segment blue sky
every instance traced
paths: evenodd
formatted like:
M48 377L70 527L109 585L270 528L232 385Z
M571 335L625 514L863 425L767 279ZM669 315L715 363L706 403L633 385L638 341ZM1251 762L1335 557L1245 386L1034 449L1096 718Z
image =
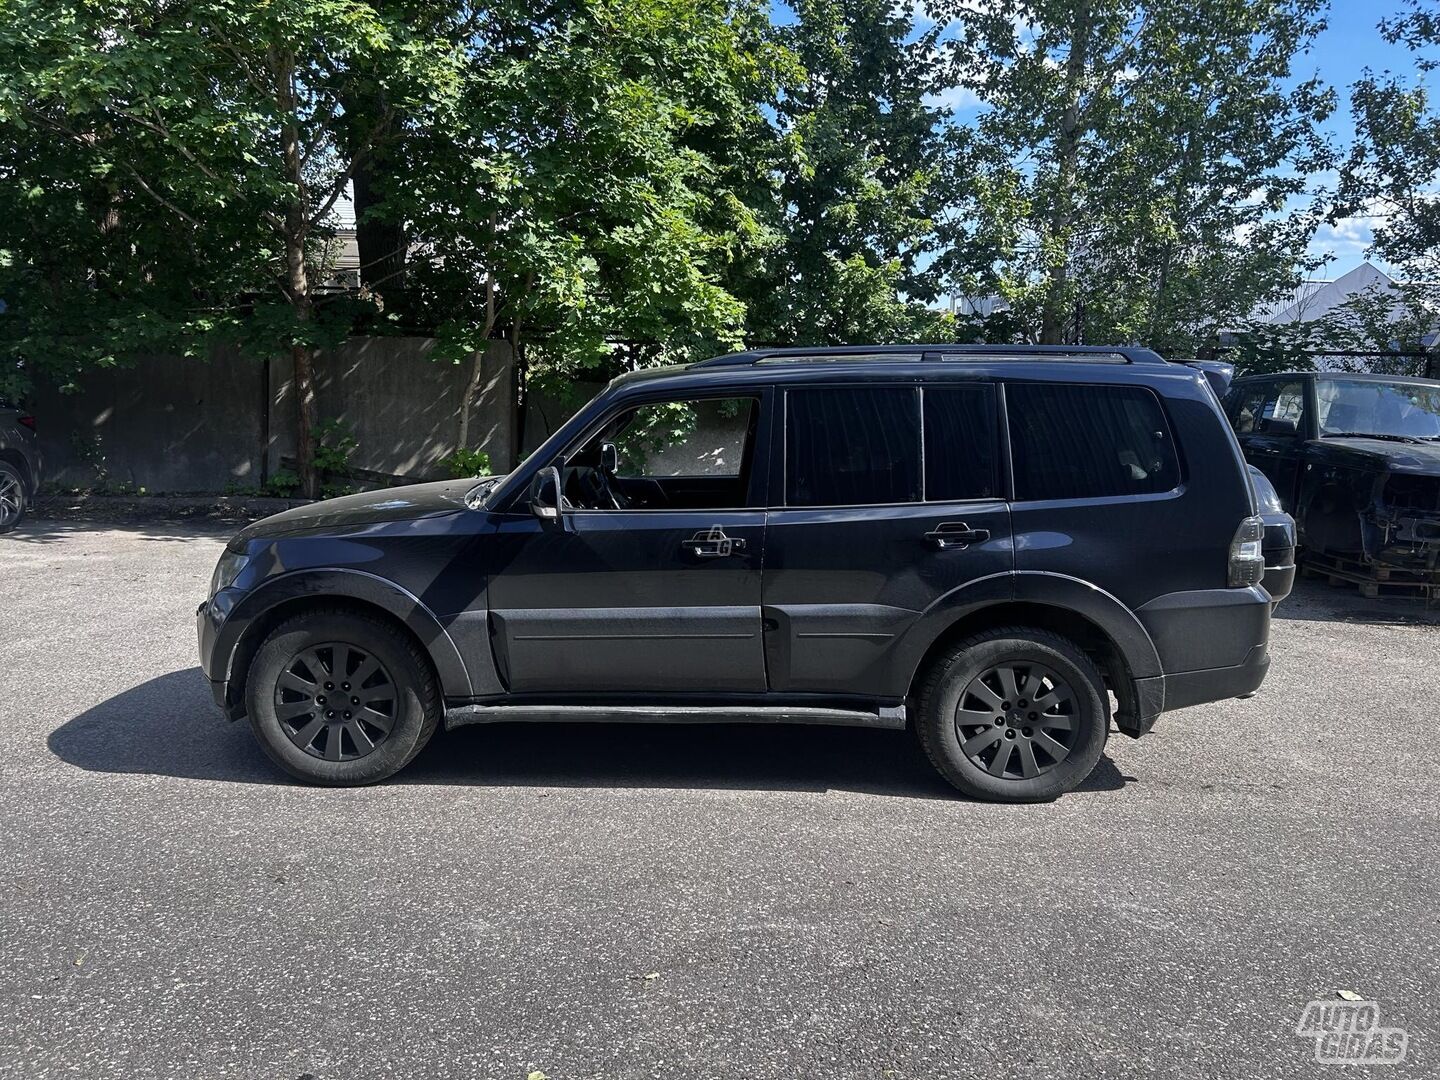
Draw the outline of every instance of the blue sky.
M1332 132L1343 147L1348 145L1353 135L1348 108L1348 87L1358 79L1367 67L1377 72L1389 70L1405 76L1413 72L1413 57L1403 46L1388 44L1377 29L1380 19L1399 11L1400 0L1333 0L1327 28L1318 38L1305 66L1297 65L1297 73L1313 71L1340 92L1341 106L1332 121ZM1338 276L1361 262L1370 240L1370 223L1362 218L1340 221L1336 226L1322 226L1312 245L1312 253L1333 255L1332 263L1319 273L1328 277Z

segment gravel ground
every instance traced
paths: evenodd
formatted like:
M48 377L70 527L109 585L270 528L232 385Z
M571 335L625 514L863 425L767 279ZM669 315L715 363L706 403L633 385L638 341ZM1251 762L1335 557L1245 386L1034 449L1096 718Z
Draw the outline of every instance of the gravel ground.
M1086 788L1047 806L997 807L952 797L901 733L815 728L505 725L444 735L397 781L362 791L313 790L287 783L268 768L245 728L220 721L195 664L193 614L225 536L182 524L121 527L35 521L0 545L0 1075L44 1077L487 1078L575 1078L1296 1077L1337 1075L1294 1030L1308 1001L1351 991L1378 1003L1382 1022L1409 1032L1407 1061L1338 1075L1434 1076L1440 1073L1440 843L1437 839L1440 620L1418 608L1303 583L1275 626L1273 673L1257 698L1179 711L1139 743L1117 736Z

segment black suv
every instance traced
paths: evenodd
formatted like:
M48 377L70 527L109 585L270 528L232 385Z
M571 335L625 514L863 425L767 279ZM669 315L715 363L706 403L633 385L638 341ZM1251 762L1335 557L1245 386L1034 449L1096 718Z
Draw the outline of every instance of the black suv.
M23 408L0 399L0 533L12 530L22 522L40 482L40 457L37 446L35 417Z
M283 513L246 528L228 544L198 615L201 661L227 716L246 716L266 753L293 776L328 785L376 782L409 763L440 724L552 719L816 722L902 728L911 722L935 767L963 793L1011 802L1051 798L1083 782L1101 756L1111 717L1131 737L1148 732L1162 711L1250 693L1266 676L1270 614L1255 494L1234 435L1203 375L1138 348L913 347L753 351L619 377L505 478L434 483L350 496Z

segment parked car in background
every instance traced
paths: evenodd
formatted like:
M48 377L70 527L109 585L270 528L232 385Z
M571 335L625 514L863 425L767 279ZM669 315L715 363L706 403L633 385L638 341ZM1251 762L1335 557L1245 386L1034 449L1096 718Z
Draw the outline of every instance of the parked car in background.
M1292 591L1296 575L1297 531L1294 519L1284 509L1278 494L1266 475L1253 465L1249 469L1256 496L1258 512L1264 526L1262 545L1265 567L1262 584L1277 605Z
M36 441L36 422L34 416L25 410L0 400L0 533L17 527L25 516L40 482L40 457Z
M1255 376L1235 380L1225 399L1225 408L1248 460L1267 476L1295 521L1303 557L1337 575L1414 584L1426 590L1440 583L1440 382L1415 378L1323 372Z
M1111 721L1133 738L1146 734L1164 711L1252 693L1268 672L1271 597L1262 586L1264 525L1245 463L1205 375L1141 349L941 346L759 350L617 378L508 477L388 489L293 509L243 529L228 545L197 615L200 655L216 701L230 718L244 717L275 764L306 781L335 785L373 783L405 766L443 723L552 719L812 722L914 728L936 770L965 794L1009 802L1052 798L1081 784L1100 759Z

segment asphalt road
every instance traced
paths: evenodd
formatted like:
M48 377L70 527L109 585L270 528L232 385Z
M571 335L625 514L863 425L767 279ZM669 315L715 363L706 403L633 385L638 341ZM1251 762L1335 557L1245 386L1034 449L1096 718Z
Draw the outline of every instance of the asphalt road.
M358 792L304 789L271 772L245 729L219 720L195 664L192 616L224 537L185 526L99 527L35 522L0 545L0 1076L40 1077L493 1078L803 1078L1436 1076L1440 1071L1440 618L1307 582L1280 611L1271 677L1257 698L1175 712L1139 743L1116 735L1091 782L1053 805L1002 808L952 797L900 733L814 728L503 725L442 735L398 781ZM1378 1003L1382 1021L1410 1035L1404 1064L1344 1070L1315 1063L1315 1042L1294 1034L1306 1003L1345 990Z

